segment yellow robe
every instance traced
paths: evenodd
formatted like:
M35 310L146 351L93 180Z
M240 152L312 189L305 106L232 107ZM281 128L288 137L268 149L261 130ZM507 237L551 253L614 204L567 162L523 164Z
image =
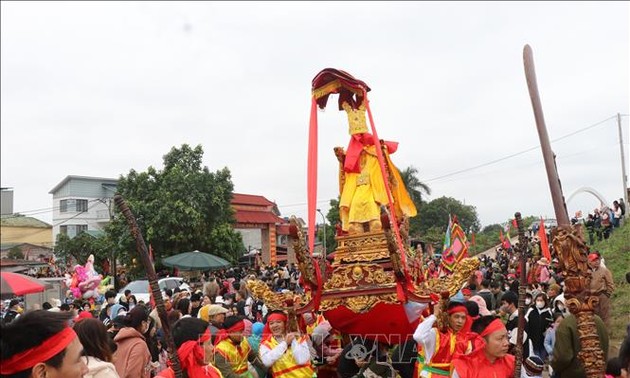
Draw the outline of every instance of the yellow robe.
M362 223L380 219L380 206L389 204L384 182L376 154L376 150L374 145L364 147L359 158L360 173L348 172L343 173L345 180L341 188L340 209L340 218L343 230L348 231L351 223ZM390 159L389 154L384 153L385 162L389 172L390 177L392 197L394 202L396 217L400 218L404 215L411 217L416 215L417 211L405 187L399 172Z

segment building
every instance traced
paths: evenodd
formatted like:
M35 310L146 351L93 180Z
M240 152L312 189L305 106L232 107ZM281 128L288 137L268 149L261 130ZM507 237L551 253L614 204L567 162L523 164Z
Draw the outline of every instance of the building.
M257 195L234 193L231 205L235 212L236 223L233 228L242 235L243 243L248 250L256 249L261 251L261 255L262 261L266 264L276 264L283 261L293 262L294 258L288 257L288 222L284 219L280 217L280 213L276 204L270 201L263 196Z
M13 215L3 215L0 221L0 258L8 258L11 250L19 250L23 255L25 260L38 261L51 257L53 252L52 247L52 225L35 218L23 216L17 214Z
M53 194L53 218L52 241L55 242L58 234L62 233L72 237L83 231L102 231L105 225L109 223L112 215L113 207L113 199L115 195L118 179L68 175L48 193Z
M13 192L12 188L1 187L0 190L0 214L4 216L5 215L13 215Z

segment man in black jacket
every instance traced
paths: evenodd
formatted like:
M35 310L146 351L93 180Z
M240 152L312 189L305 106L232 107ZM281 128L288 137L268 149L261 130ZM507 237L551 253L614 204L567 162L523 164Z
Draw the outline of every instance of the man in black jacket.
M15 319L20 316L19 308L20 310L19 300L15 299L14 299L10 301L9 308L3 319L3 323L7 324L11 322Z

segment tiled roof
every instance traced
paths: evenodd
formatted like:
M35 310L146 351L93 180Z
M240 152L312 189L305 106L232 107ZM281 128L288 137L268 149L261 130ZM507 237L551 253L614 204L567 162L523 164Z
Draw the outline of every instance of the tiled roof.
M279 235L289 235L289 231L290 225L288 224L281 224L283 225L278 225L276 228L278 236Z
M0 246L0 250L4 251L15 247L19 247L23 248L28 247L42 250L44 249L48 249L52 251L52 248L46 246L29 243L25 243L21 242L22 243L2 243Z
M273 205L275 204L264 197L259 195L254 195L237 193L233 193L233 197L231 203L234 204L240 204L253 205L266 206Z
M44 228L51 228L51 225L36 218L24 216L7 215L1 217L0 224L6 227L21 227Z
M236 222L239 223L263 223L268 224L283 223L285 220L277 216L270 212L256 211L251 211L237 210L235 214Z
M68 175L59 183L55 187L49 191L49 194L54 194L58 190L66 183L71 179L75 179L95 181L101 181L105 184L116 184L118 181L118 179L112 178L93 177L87 176L72 175Z

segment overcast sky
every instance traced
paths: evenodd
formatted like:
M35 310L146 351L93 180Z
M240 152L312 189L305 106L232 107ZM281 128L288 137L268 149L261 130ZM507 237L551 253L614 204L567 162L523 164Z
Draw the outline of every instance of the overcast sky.
M230 167L236 192L262 195L277 203L283 216L306 216L306 170L311 79L326 67L343 69L369 84L372 111L380 138L401 142L392 159L400 169L414 165L433 192L429 199L448 195L476 207L483 225L504 222L516 212L554 217L540 148L478 169L469 169L540 145L524 75L522 51L526 42L532 46L544 112L551 140L606 121L553 144L565 197L584 186L596 188L610 203L623 195L616 113L629 113L629 2L498 2L480 3L276 2L171 2L1 2L1 186L14 188L14 211L49 210L32 214L45 221L52 222L52 188L68 175L114 177L151 166L162 168L162 155L184 143L204 146L204 163L212 170ZM319 201L325 212L330 198L337 197L337 164L331 149L348 144L346 116L331 105L320 116ZM570 214L579 209L588 212L599 204L591 195L579 194L568 205ZM628 161L628 116L623 117L625 156ZM465 172L441 178L460 169Z

